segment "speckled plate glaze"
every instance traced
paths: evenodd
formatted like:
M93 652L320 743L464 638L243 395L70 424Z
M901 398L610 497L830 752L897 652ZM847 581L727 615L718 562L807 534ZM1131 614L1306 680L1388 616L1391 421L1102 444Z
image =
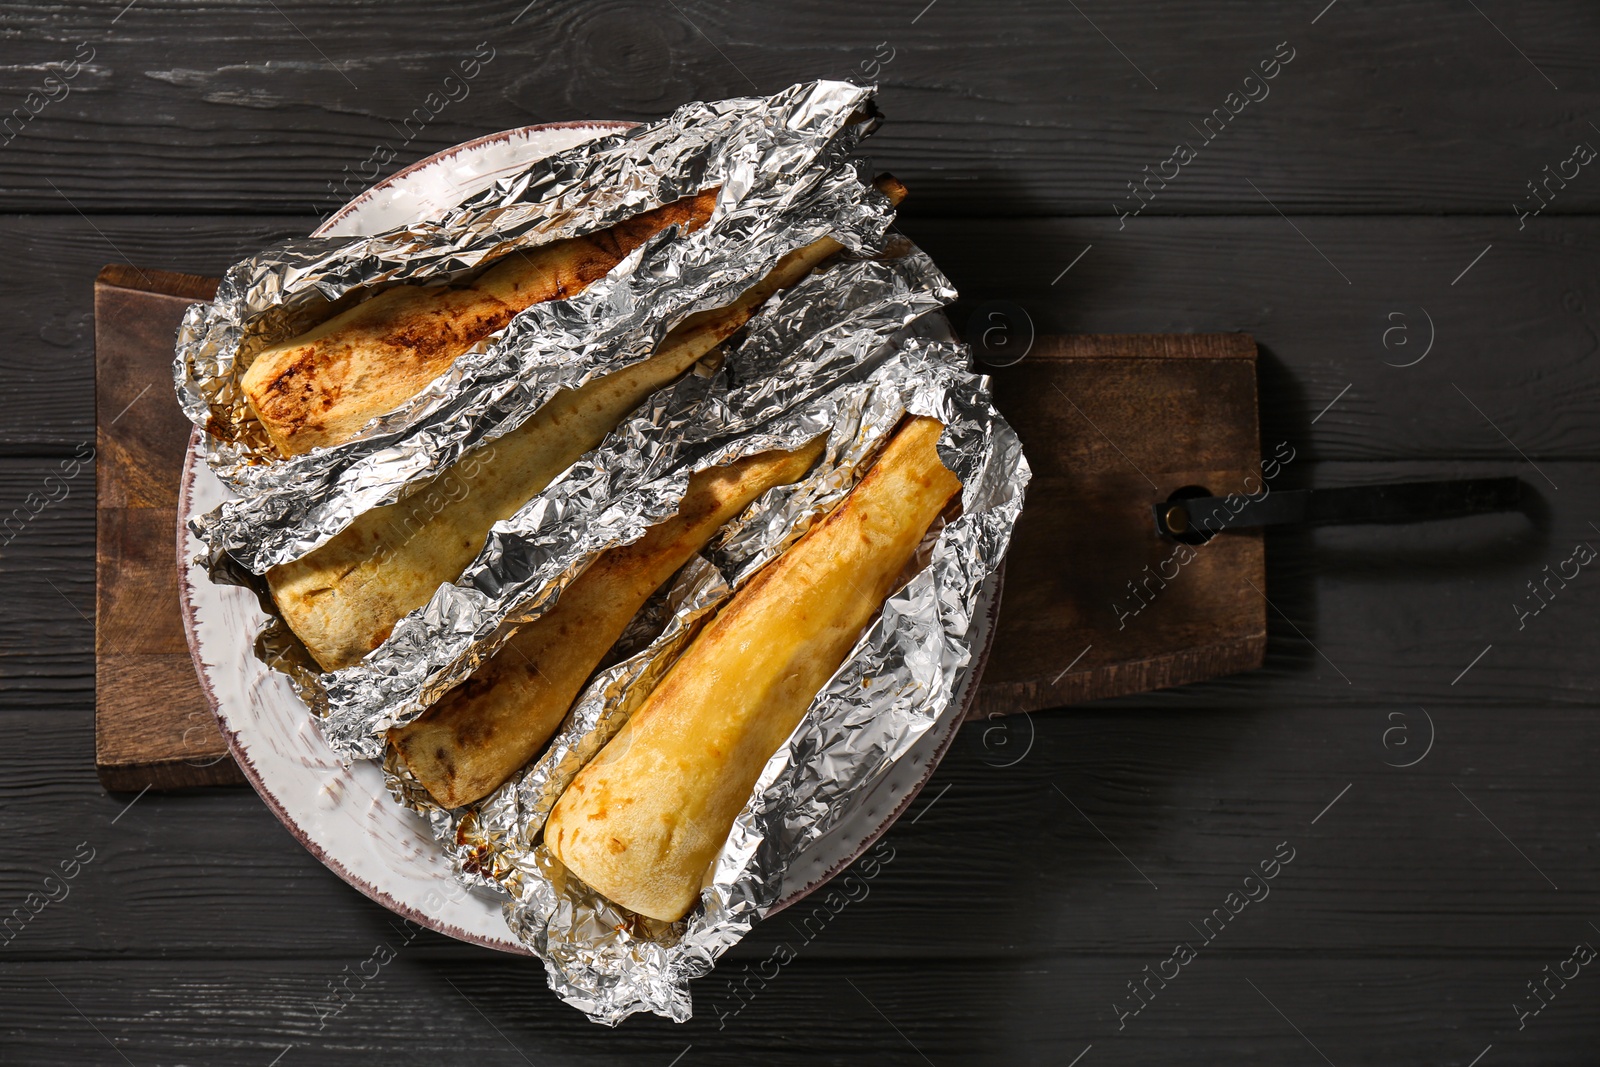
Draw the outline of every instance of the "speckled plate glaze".
M228 493L197 454L198 432L186 455L178 510L177 561L187 636L200 681L231 751L248 780L286 827L324 865L367 896L405 918L461 940L512 953L530 954L503 925L500 894L461 886L421 819L389 798L378 764L363 761L348 766L329 748L286 677L269 669L253 653L253 641L267 619L249 590L213 584L195 560L202 547L186 526L190 517L207 512L226 499ZM328 219L313 236L347 236L377 232L435 215L531 161L632 124L594 121L528 126L467 142L418 162L360 194ZM857 813L816 843L786 875L778 909L789 906L833 877L872 844L912 802L947 749L972 699L992 635L1001 582L998 572L985 587L974 640L978 662L949 710L869 794ZM938 321L929 332L948 336L948 325Z

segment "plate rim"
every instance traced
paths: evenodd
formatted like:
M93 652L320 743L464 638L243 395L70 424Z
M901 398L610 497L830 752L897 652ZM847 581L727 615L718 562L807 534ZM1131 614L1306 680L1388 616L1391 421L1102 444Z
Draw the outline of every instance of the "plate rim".
M345 220L410 175L444 162L465 151L524 135L530 135L551 130L595 128L611 132L623 132L640 124L634 121L597 119L593 120L572 120L524 125L481 136L441 150L403 167L354 196L323 221L309 236L324 237L327 231Z
M186 522L192 514L192 493L199 461L195 453L204 431L197 427L191 431L181 475L176 524L176 557L185 637L203 694L231 755L247 781L277 819L306 851L350 886L398 916L461 941L512 954L536 958L536 954L507 931L503 941L479 935L403 901L355 873L311 835L289 811L266 782L225 713L208 670L203 666L197 633L197 598L190 593L192 568L185 558L189 533Z

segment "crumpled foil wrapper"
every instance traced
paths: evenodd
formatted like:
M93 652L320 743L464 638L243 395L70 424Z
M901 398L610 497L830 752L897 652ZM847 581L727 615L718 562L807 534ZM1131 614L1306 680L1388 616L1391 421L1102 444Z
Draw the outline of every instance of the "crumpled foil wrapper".
M561 152L449 213L445 219L370 237L297 241L261 254L230 269L214 303L192 307L180 330L174 371L180 399L191 419L208 430L207 461L240 495L195 526L207 543L256 574L314 550L371 507L392 502L473 450L518 427L553 394L646 359L670 328L694 311L726 305L763 276L780 256L826 235L859 253L877 250L894 211L886 198L861 182L848 155L873 127L871 90L840 82L813 82L771 96L687 106L660 122ZM238 385L251 353L302 328L304 309L388 283L442 278L518 247L595 229L677 196L720 185L717 206L706 225L681 239L673 227L652 239L579 295L526 308L500 333L462 356L415 399L371 423L350 442L272 463L241 428L251 422ZM611 182L633 192L598 195Z
M595 1020L612 1025L641 1010L683 1021L693 1012L688 982L706 973L779 899L784 873L813 845L857 810L858 804L929 729L963 712L957 698L975 667L973 638L983 594L1004 556L1030 474L1017 437L992 407L985 379L967 373L966 346L912 339L864 380L840 385L807 413L833 419L827 453L804 481L765 495L680 574L660 601L671 614L650 645L598 674L580 696L543 755L485 799L455 811L442 809L393 758L385 767L394 797L425 816L463 881L505 890L507 925L545 961L551 989ZM542 827L559 794L625 723L718 606L849 492L906 413L934 416L947 425L939 445L940 457L963 481L960 516L929 532L916 573L888 601L785 744L770 759L721 852L696 909L677 923L658 922L621 909L571 876L541 845Z
M829 395L807 400L820 387L867 371L897 333L954 297L954 291L925 254L902 241L886 259L842 262L781 293L750 325L747 338L730 353L721 375L685 378L656 397L551 485L491 531L484 549L456 582L439 587L430 602L398 622L387 640L358 664L321 677L325 698L316 701L325 735L338 752L358 759L381 756L387 729L410 722L495 652L517 627L551 607L561 591L600 550L639 539L648 527L675 513L692 472L770 449L795 448L839 423L839 401Z
M919 318L955 294L923 253L886 233L893 208L854 174L849 153L877 125L869 88L816 81L771 96L688 105L664 120L542 160L435 220L372 237L300 241L266 252L231 269L212 304L192 307L181 329L174 375L183 409L206 432L205 459L239 496L195 527L239 581L313 550L367 509L396 500L520 424L552 394L646 358L670 328L694 311L728 304L785 253L826 234L852 253L772 299L722 354L664 389L492 535L468 571L408 618L362 664L321 677L301 666L296 679L333 745L349 757L381 756L385 729L412 719L551 604L598 551L631 541L677 508L691 472L828 434L826 454L799 484L772 489L733 521L648 604L581 695L544 753L486 799L456 811L441 810L392 758L387 767L391 791L426 818L463 881L504 891L508 928L545 960L552 989L599 1021L612 1024L643 1010L683 1021L692 1011L688 985L778 902L786 870L855 811L921 736L961 715L959 695L973 678L977 617L1003 558L1030 473L1015 435L995 411L964 346L910 336ZM542 825L562 789L622 726L719 606L849 492L906 413L932 415L946 424L939 453L963 483L960 514L930 531L914 569L772 759L726 842L695 911L673 924L627 914L571 877L541 848ZM352 442L285 461L273 456L238 387L254 353L364 294L392 284L452 279L512 250L587 232L712 185L722 187L712 219L693 235L660 234L575 299L532 306L399 410L371 422ZM258 655L286 665L297 645L280 624L259 635Z

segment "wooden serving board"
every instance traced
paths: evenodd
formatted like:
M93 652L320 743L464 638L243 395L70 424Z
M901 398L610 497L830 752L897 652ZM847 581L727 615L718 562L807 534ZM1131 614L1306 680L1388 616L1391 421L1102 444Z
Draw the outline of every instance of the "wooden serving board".
M1261 478L1255 342L1249 334L1044 336L1020 363L992 371L996 405L1017 430L1034 475L1007 560L999 624L971 718L1022 712L1185 684L1261 666L1266 648L1266 586L1263 544L1260 530L1229 531L1200 547L1179 546L1156 537L1151 506L1181 488L1200 485L1216 495L1259 489Z
M107 266L95 282L96 442L96 764L101 782L109 789L178 788L243 782L203 696L188 648L177 599L176 514L180 473L191 427L174 398L170 365L177 328L187 305L214 296L217 280L123 266Z
M1259 532L1231 532L1189 553L1156 538L1149 506L1183 486L1198 485L1218 494L1241 490L1260 462L1255 343L1247 334L1042 336L1022 362L992 371L997 405L1019 431L1034 476L1008 559L998 628L972 716L984 718L1157 689L1259 667L1266 643L1264 557ZM242 782L198 685L183 631L176 586L176 509L179 477L190 428L173 399L170 369L176 330L187 305L214 296L215 279L114 265L100 271L95 292L97 471L96 760L101 781L108 789L179 788Z

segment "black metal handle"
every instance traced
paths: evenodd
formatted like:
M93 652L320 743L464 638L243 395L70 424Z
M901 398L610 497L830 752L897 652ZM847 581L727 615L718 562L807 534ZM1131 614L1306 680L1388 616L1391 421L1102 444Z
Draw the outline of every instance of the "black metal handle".
M1524 483L1517 477L1400 483L1323 489L1276 490L1258 498L1241 494L1225 497L1176 493L1166 501L1152 506L1157 528L1162 537L1200 544L1226 529L1298 523L1324 524L1412 522L1515 509L1523 499Z

